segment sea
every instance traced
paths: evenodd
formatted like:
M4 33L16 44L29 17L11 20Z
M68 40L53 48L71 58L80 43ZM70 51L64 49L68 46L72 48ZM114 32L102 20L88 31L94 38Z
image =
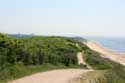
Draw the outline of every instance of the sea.
M99 42L102 46L106 48L117 52L121 52L125 53L125 37L84 37L89 40L93 40Z

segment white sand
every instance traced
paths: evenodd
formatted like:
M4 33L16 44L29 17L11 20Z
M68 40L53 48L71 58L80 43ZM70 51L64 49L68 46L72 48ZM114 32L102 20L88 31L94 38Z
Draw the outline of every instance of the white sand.
M94 41L89 41L86 45L91 49L95 51L100 53L102 57L110 59L119 63L125 65L125 54L123 53L118 53L107 49L102 47L101 44L98 43Z

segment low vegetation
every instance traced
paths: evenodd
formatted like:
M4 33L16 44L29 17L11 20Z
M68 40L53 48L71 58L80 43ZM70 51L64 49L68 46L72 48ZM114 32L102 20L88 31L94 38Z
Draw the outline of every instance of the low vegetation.
M101 58L103 57L99 56L99 53L93 52L95 51L85 50L86 53L84 57L85 60L93 69L98 70L111 69L116 65L119 64L117 63L105 58Z
M99 77L94 81L97 83L125 83L125 67L119 64L120 65L117 65L113 68L109 70L106 71L105 74Z

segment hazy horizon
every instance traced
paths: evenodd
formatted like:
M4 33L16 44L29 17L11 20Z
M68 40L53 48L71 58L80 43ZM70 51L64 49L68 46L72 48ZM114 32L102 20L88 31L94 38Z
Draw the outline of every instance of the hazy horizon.
M17 33L24 34L31 34L33 33L37 35L50 35L77 36L95 36L114 37L125 37L125 1L123 0L74 0L1 0L0 3L0 32L4 33L13 34L19 34Z

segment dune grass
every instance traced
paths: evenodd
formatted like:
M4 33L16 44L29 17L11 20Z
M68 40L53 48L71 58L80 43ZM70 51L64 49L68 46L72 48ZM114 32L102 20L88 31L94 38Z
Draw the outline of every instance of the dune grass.
M116 65L115 67L109 70L108 69L106 73L105 71L105 74L99 77L96 81L96 83L125 83L125 67L121 65Z

